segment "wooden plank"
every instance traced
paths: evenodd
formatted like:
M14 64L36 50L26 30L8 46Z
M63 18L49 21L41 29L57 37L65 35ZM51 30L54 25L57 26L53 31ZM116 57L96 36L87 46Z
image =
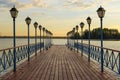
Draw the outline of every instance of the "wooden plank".
M53 53L52 57L52 61L50 63L48 70L46 74L45 80L49 80L50 79L50 75L52 71L53 63L54 65L55 55Z
M62 62L61 60L62 64L62 70L63 74L62 72L63 76L63 80L69 80L67 75L66 66L65 68L65 64L64 60L65 62L63 55L62 58Z
M47 51L45 51L39 54L38 55L31 58L30 63L29 63L26 61L19 66L17 67L17 71L15 73L12 71L11 71L4 75L0 77L0 80L116 80L118 79L107 71L105 70L102 74L100 70L100 65L95 63L96 62L91 61L90 63L88 62L87 57L83 56L80 56L80 53L77 53L68 49L64 46L54 46Z
M50 80L54 80L55 73L56 67L56 63L57 59L55 54L54 53L55 57L52 68L50 75L50 79L49 77Z

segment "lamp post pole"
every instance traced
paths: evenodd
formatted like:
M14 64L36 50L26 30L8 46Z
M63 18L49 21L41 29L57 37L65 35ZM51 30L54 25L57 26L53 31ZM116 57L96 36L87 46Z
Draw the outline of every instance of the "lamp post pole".
M49 35L50 31L48 31L48 47L49 49L50 39L50 33Z
M47 29L45 30L46 36L46 40L45 38L46 46L45 44L46 51L48 48L48 30Z
M102 67L101 71L103 72L104 61L103 58L103 37L102 24L102 18L100 18L101 25L100 29L101 39L101 69Z
M83 56L83 31L84 23L82 22L80 23L81 31L81 46L82 44L81 48L82 46L81 56Z
M34 23L35 33L35 57L37 54L37 29L38 23L36 22Z
M100 19L100 23L101 27L100 28L101 40L101 72L105 71L104 70L104 65L103 54L104 56L103 49L103 37L102 24L102 18L104 17L105 13L104 7L103 9L100 5L100 9L99 7L97 11L98 16Z
M50 30L48 34L49 36L49 49L50 47L51 41L50 40L51 34Z
M43 26L39 25L40 35L40 53L41 51L41 31L42 27Z
M88 38L89 39L88 44L89 44L88 51L88 62L90 62L90 30L91 18L89 17L86 19L88 24L89 29Z
M78 31L78 25L76 25L77 35L77 54L78 52L78 34L79 36Z
M75 28L73 28L73 40L74 38L73 46L75 52Z
M43 45L44 43L43 52L45 49L45 43L44 38L45 38L44 34L45 28L43 26Z
M67 48L68 46L68 32L67 34Z
M30 35L29 30L29 26L31 22L30 16L29 18L28 16L25 20L27 25L28 25L28 61L30 61L30 46L29 48L30 40Z
M51 38L50 36L51 45L52 47L52 41L53 33L51 31Z
M13 59L14 67L14 69L13 67L15 73L16 71L16 33L15 22L15 18L16 18L18 14L18 11L15 7L15 5L12 9L11 7L10 13L13 19L13 49L14 47L13 52L14 61Z
M68 37L68 49L69 47L69 31L67 35Z

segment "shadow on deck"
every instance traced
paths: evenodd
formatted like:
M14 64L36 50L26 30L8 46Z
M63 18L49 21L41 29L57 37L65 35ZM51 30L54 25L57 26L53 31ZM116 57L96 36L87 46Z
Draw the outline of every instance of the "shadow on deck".
M116 80L116 79L113 75L106 71L105 70L102 74L100 70L100 65L99 65L92 61L89 64L86 57L84 56L81 57L78 53L75 53L71 51L64 46L52 46L49 50L41 53L36 56L32 57L30 63L29 63L26 61L19 66L17 67L17 71L15 73L12 71L4 75L0 78L0 80Z

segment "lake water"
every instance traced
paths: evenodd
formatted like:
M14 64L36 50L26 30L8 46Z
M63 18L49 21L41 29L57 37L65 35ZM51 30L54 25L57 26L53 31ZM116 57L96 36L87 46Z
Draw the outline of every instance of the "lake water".
M13 46L13 39L11 38L0 38L0 49L2 49L9 48ZM120 50L120 41L103 41L104 45L104 47L117 50ZM16 40L16 44L17 46L22 45L28 44L27 43L27 38L17 38ZM65 45L67 41L66 39L53 39L53 44L58 45ZM91 44L93 45L100 46L100 41L98 40L91 40ZM30 38L30 43L34 43L35 41L36 40L32 38L31 40ZM84 43L88 43L88 41L86 40L84 40ZM41 40L37 39L38 42ZM79 41L80 43L80 40Z

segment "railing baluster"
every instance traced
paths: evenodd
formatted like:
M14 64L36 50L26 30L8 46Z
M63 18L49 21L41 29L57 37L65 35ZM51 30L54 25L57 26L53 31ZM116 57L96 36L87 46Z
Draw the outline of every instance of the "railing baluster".
M0 50L1 55L0 56L0 73L5 70L13 66L13 49L15 48L10 48L6 49ZM27 53L27 51L28 45L22 45L24 46L20 46L16 47L16 61L17 59L16 63L17 63L24 59L28 56ZM31 44L30 47L30 54L31 56L33 52L34 54L35 48L35 44ZM36 45L38 46L41 45L41 48L45 47L44 46L44 43L42 42L40 45L40 43ZM36 49L39 50L39 47Z
M6 58L5 60L6 53L4 49L2 57L2 64L4 71L6 68L6 64L7 66L6 62Z
M117 54L119 54L119 58L118 67L119 68L118 72L120 75L120 52Z
M114 64L113 61L113 54L114 56L113 52L112 50L112 63L111 67L113 71L114 66L112 65Z
M114 71L120 74L120 51L107 48L103 48L103 53L104 53L103 57L104 65L105 66ZM99 62L101 62L101 56L100 51L101 47L92 45L90 45L90 51L91 51L90 55L91 57ZM83 44L83 49L84 53L88 55L88 44ZM74 43L75 45L76 50L79 44L79 48L77 49L82 50L82 46L81 43L76 44L78 43ZM119 56L116 56L117 55Z

